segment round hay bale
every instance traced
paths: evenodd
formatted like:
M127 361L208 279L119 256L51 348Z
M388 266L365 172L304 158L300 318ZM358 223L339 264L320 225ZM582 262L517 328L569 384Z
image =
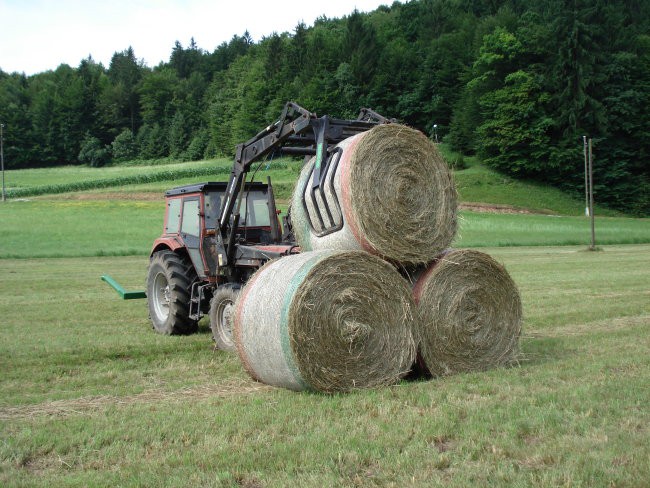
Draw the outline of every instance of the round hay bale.
M394 383L409 371L415 357L415 344L412 334L412 316L414 305L411 291L407 284L391 265L364 252L318 251L289 256L268 263L253 276L240 295L235 308L235 339L239 356L247 372L257 381L294 390L312 390L324 392L342 392L359 388L368 388Z
M508 364L517 359L522 319L522 307L517 287L503 266L486 254L471 250L454 250L444 254L420 274L416 279L413 291L419 314L415 329L415 335L419 345L419 357L432 375L437 376L461 372L478 371Z
M434 144L420 132L402 125L388 124L377 126L370 130L345 140L338 145L342 152L335 168L330 168L325 176L325 197L311 193L315 158L305 165L295 188L291 205L292 219L297 240L303 250L332 249L361 249L391 261L406 264L422 264L430 262L444 249L448 247L456 234L457 224L457 195L451 172ZM319 213L326 227L341 226L336 232L319 236L323 229L318 217ZM331 209L331 219L327 212L326 206ZM333 186L328 184L333 176Z

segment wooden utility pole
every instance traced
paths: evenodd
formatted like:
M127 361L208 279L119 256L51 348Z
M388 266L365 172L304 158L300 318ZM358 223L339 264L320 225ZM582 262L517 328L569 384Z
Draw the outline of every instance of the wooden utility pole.
M591 224L591 241L590 250L594 251L596 249L595 234L595 230L594 211L593 207L594 203L593 194L593 162L592 141L591 137L588 142L588 162L589 184L589 213Z
M584 173L585 195L585 216L590 216L589 195L588 169L587 140L587 136L583 135L583 144L584 166Z
M3 134L4 124L0 123L0 161L2 176L2 202L6 201L5 183L4 164L4 156L3 147L4 143L3 138Z

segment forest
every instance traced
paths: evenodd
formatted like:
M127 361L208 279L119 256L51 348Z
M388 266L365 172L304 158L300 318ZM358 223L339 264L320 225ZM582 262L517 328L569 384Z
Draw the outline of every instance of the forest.
M136 159L194 160L233 154L235 145L249 138L278 117L285 102L291 100L316 113L354 119L361 107L369 107L440 139L462 154L477 156L484 164L517 178L544 182L579 196L584 190L583 135L594 139L594 189L597 202L635 215L650 216L650 37L650 2L641 0L414 0L380 7L371 13L352 12L343 19L320 17L310 26L300 22L292 32L274 33L255 41L246 31L210 51L200 48L194 38L172 46L169 61L149 68L131 47L115 52L107 67L89 57L74 67L63 64L52 70L32 75L0 71L0 122L4 124L4 158L8 169L65 164L87 164L94 166Z

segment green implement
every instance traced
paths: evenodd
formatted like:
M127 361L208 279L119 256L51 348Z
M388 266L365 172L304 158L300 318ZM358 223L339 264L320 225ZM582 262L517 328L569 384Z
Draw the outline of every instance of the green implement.
M115 289L122 299L126 300L146 298L146 294L145 291L127 291L118 283L114 279L107 275L102 275L101 280L107 283L114 289Z

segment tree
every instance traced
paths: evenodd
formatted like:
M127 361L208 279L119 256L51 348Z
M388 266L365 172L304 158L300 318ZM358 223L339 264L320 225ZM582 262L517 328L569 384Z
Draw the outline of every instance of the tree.
M183 154L189 142L189 132L185 120L185 118L182 111L177 111L172 118L169 130L168 143L170 157L179 158Z
M38 147L37 159L43 163L75 163L86 131L82 123L83 105L83 82L74 69L67 65L60 65L56 70L36 75L31 81L28 91L31 102L29 110L30 117L33 122L33 135L34 146Z
M162 158L167 155L168 149L166 133L158 123L153 123L152 125L144 124L140 129L136 138L136 143L138 146L140 158L148 159Z
M95 167L103 166L110 158L110 153L107 147L102 145L101 141L97 138L88 134L87 134L81 145L81 148L78 157L79 162Z
M545 106L550 99L550 95L542 91L534 76L524 70L519 70L506 76L503 87L486 94L481 98L480 105L484 115L484 122L477 128L478 140L477 153L485 163L506 173L528 177L539 177L543 172L548 171L548 152L551 147L548 132L554 121L545 114Z
M136 141L134 136L130 129L124 129L114 140L111 145L112 154L115 161L127 161L137 157L137 150Z
M586 131L593 134L593 130L602 121L602 105L593 95L593 88L600 81L596 70L597 54L599 50L595 37L601 26L592 21L597 9L591 2L585 3L581 0L563 0L561 11L553 25L554 38L558 40L558 49L553 68L553 78L556 82L555 103L557 113L556 122L565 138L572 141Z
M176 72L178 78L182 79L187 78L193 73L198 73L203 55L202 51L197 46L193 37L192 37L188 48L184 49L180 42L177 40L172 51L169 64Z
M29 113L30 100L28 93L28 81L26 75L17 73L7 74L0 70L0 122L4 124L4 146L5 164L7 168L23 167L32 160L35 150L32 130L32 120Z
M171 68L164 67L148 74L143 79L138 91L140 97L141 115L144 123L151 125L156 123L166 125L171 109L171 104L174 98L174 93L179 81L175 72Z
M82 149L99 150L87 141L87 132L100 141L100 151L110 142L116 159L129 158L134 144L139 157L156 158L172 155L184 159L221 154L232 155L233 148L275 119L285 102L291 99L320 114L354 118L360 106L367 106L429 133L436 122L439 133L457 149L477 155L497 170L550 183L572 192L583 191L581 135L589 135L595 141L596 200L636 213L648 213L650 133L650 6L649 2L618 0L417 0L384 6L371 13L354 12L340 19L318 18L312 27L300 22L292 32L274 33L256 43L248 32L233 37L208 54L192 38L185 47L178 40L171 50L169 61L149 70L130 48L113 54L108 70L89 57L74 68L66 65L30 77L0 72L0 117L7 127L7 154L11 165L75 163Z
M485 120L481 107L481 99L487 94L504 86L506 76L518 69L518 56L522 53L523 47L521 43L514 34L501 27L497 27L492 33L485 36L477 58L465 78L466 82L464 89L455 107L451 122L450 139L454 147L465 152L476 150L477 144L476 130Z
M347 18L347 30L344 45L344 59L348 61L356 83L364 92L369 87L372 81L379 58L380 46L378 45L376 33L373 25L365 21L364 17L355 9L353 13Z
M111 83L104 92L103 103L103 112L107 125L117 129L128 128L134 133L138 130L140 124L139 107L139 94L138 89L143 76L146 71L142 62L137 60L133 49L129 46L125 51L113 53L107 74Z

